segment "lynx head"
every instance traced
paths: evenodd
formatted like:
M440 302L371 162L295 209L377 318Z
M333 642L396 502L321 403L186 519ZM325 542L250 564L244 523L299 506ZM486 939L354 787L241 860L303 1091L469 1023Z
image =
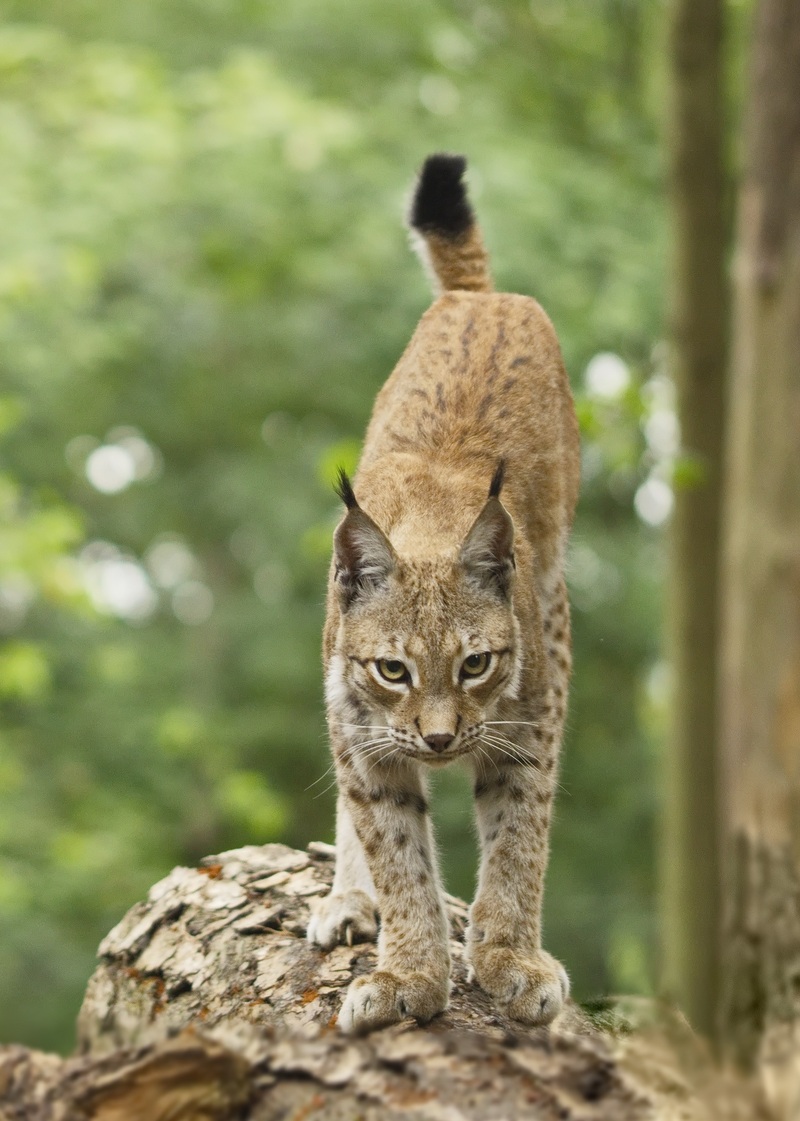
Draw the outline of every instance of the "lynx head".
M331 719L351 746L384 755L396 752L434 765L477 750L488 720L501 696L515 696L520 669L521 651L513 606L514 564L514 526L499 498L504 473L501 464L494 476L486 503L457 549L424 559L400 556L376 522L359 506L349 481L341 474L339 492L348 510L334 537L334 581L340 609L335 648L327 673L326 690Z

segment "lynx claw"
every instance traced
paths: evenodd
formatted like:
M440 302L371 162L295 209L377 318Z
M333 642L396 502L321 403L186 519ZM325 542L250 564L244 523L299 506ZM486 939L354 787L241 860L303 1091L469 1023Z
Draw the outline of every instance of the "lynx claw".
M447 1007L449 992L449 980L438 982L420 973L399 976L386 971L376 971L370 975L358 978L352 982L338 1016L338 1026L345 1034L361 1034L411 1017L424 1024Z
M473 948L473 961L476 978L481 986L509 1017L530 1024L543 1025L551 1022L559 1013L569 994L569 979L562 965L549 954L541 950L529 955L522 955L508 948L484 945Z
M329 895L317 903L307 928L307 941L328 950L339 944L351 946L358 941L375 941L377 937L377 914L374 901L363 891L353 890L343 893Z

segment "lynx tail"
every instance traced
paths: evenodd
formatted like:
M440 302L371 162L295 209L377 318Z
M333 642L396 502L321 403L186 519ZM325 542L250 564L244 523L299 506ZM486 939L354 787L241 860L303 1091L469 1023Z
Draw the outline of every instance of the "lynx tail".
M414 195L408 223L417 236L415 246L432 274L435 288L440 291L460 290L475 291L491 291L493 287L481 234L468 199L463 177L467 161L461 156L439 154L428 157L421 171Z

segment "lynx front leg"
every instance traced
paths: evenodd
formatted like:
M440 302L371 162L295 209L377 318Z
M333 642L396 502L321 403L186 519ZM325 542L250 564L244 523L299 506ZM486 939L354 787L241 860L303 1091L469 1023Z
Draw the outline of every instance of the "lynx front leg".
M435 862L427 804L417 768L410 766L391 776L375 767L365 778L350 770L339 774L342 795L361 843L377 893L381 924L376 972L353 981L339 1016L339 1026L346 1032L364 1032L411 1016L423 1023L445 1009L448 1000L450 967L447 920Z
M328 950L340 943L352 944L358 941L374 941L377 936L377 920L375 890L361 843L358 838L344 797L340 794L337 800L336 835L336 861L334 879L330 894L315 906L307 931L307 940Z
M486 764L478 771L475 789L476 807L482 850L478 892L471 909L467 948L478 981L510 1017L529 1023L547 1024L558 1014L570 988L565 969L541 948L541 902L548 851L548 832L553 783L543 764L498 761L497 766Z

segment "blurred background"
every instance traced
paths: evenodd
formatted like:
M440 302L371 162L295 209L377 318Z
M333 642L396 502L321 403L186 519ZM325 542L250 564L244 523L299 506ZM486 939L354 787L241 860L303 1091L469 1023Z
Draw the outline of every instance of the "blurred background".
M407 243L402 217L415 171L431 150L463 151L499 288L535 295L555 321L571 376L583 432L583 489L569 560L576 664L545 908L546 944L570 969L577 996L652 989L657 966L655 850L660 754L669 681L660 643L666 526L682 471L672 389L664 369L665 210L662 169L664 18L660 0L493 2L266 0L8 1L0 4L0 456L0 1040L65 1049L100 938L171 866L247 842L332 840L334 802L323 714L319 652L330 535L340 510L331 485L338 464L353 468L373 399L430 300L427 282ZM436 811L448 889L470 897L475 867L469 786L458 774L437 780Z

